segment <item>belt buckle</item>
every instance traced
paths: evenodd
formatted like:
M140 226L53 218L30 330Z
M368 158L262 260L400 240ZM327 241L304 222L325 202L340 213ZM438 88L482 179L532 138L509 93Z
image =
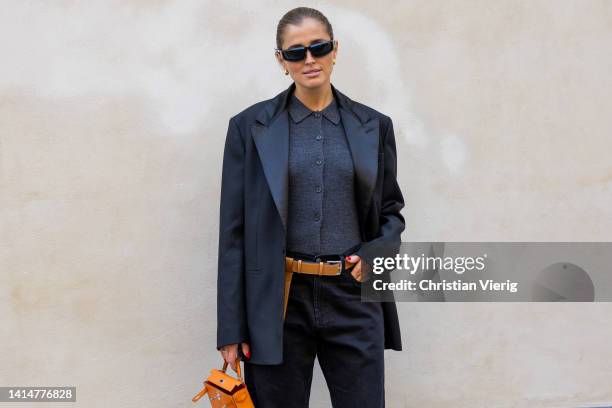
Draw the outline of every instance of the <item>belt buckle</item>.
M341 266L338 272L334 275L331 276L334 276L341 275L343 267L342 266L342 256L340 255L338 255L339 260L323 261L324 262L330 264L340 264Z

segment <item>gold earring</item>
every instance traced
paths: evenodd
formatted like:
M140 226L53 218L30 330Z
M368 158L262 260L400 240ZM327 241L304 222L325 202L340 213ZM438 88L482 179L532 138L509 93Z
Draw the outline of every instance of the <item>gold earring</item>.
M284 71L285 76L286 75L290 74L289 73L289 72L286 68Z
M336 61L335 57L334 59L333 57L333 63L335 66Z

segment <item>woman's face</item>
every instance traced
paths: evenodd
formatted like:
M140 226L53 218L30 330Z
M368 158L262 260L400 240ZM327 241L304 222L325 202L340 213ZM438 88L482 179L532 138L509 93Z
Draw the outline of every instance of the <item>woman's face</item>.
M337 49L337 44L333 51L326 55L321 57L313 57L309 50L306 55L306 58L300 61L285 61L279 52L276 56L283 69L287 69L289 74L299 87L300 85L306 88L317 88L325 85L330 82L330 79L333 68L333 61L336 57ZM301 45L308 46L312 44L331 40L331 39L324 26L317 20L310 18L305 18L300 25L287 25L284 30L282 49L286 49ZM320 72L313 75L307 75L306 72L315 70Z

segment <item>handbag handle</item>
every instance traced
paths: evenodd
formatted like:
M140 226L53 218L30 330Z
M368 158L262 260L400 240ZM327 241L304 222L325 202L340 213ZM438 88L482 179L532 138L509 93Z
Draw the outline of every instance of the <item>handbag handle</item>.
M242 374L241 376L240 360L238 359L236 359L236 366L237 370L236 371L238 378L242 381L243 381ZM222 370L225 373L229 364L228 363L228 362L224 360L224 362Z
M203 396L208 392L206 387L204 387L201 391L192 398L192 402L196 402Z

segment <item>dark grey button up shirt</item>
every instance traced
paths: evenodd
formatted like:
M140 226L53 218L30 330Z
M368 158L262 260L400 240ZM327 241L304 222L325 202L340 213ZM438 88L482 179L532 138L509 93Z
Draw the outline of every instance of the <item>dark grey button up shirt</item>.
M361 239L354 189L354 169L351 155L335 98L323 111L311 111L292 93L288 107L291 119L289 123L290 134L289 149L289 197L287 247L288 251L317 255L339 254L360 243Z

